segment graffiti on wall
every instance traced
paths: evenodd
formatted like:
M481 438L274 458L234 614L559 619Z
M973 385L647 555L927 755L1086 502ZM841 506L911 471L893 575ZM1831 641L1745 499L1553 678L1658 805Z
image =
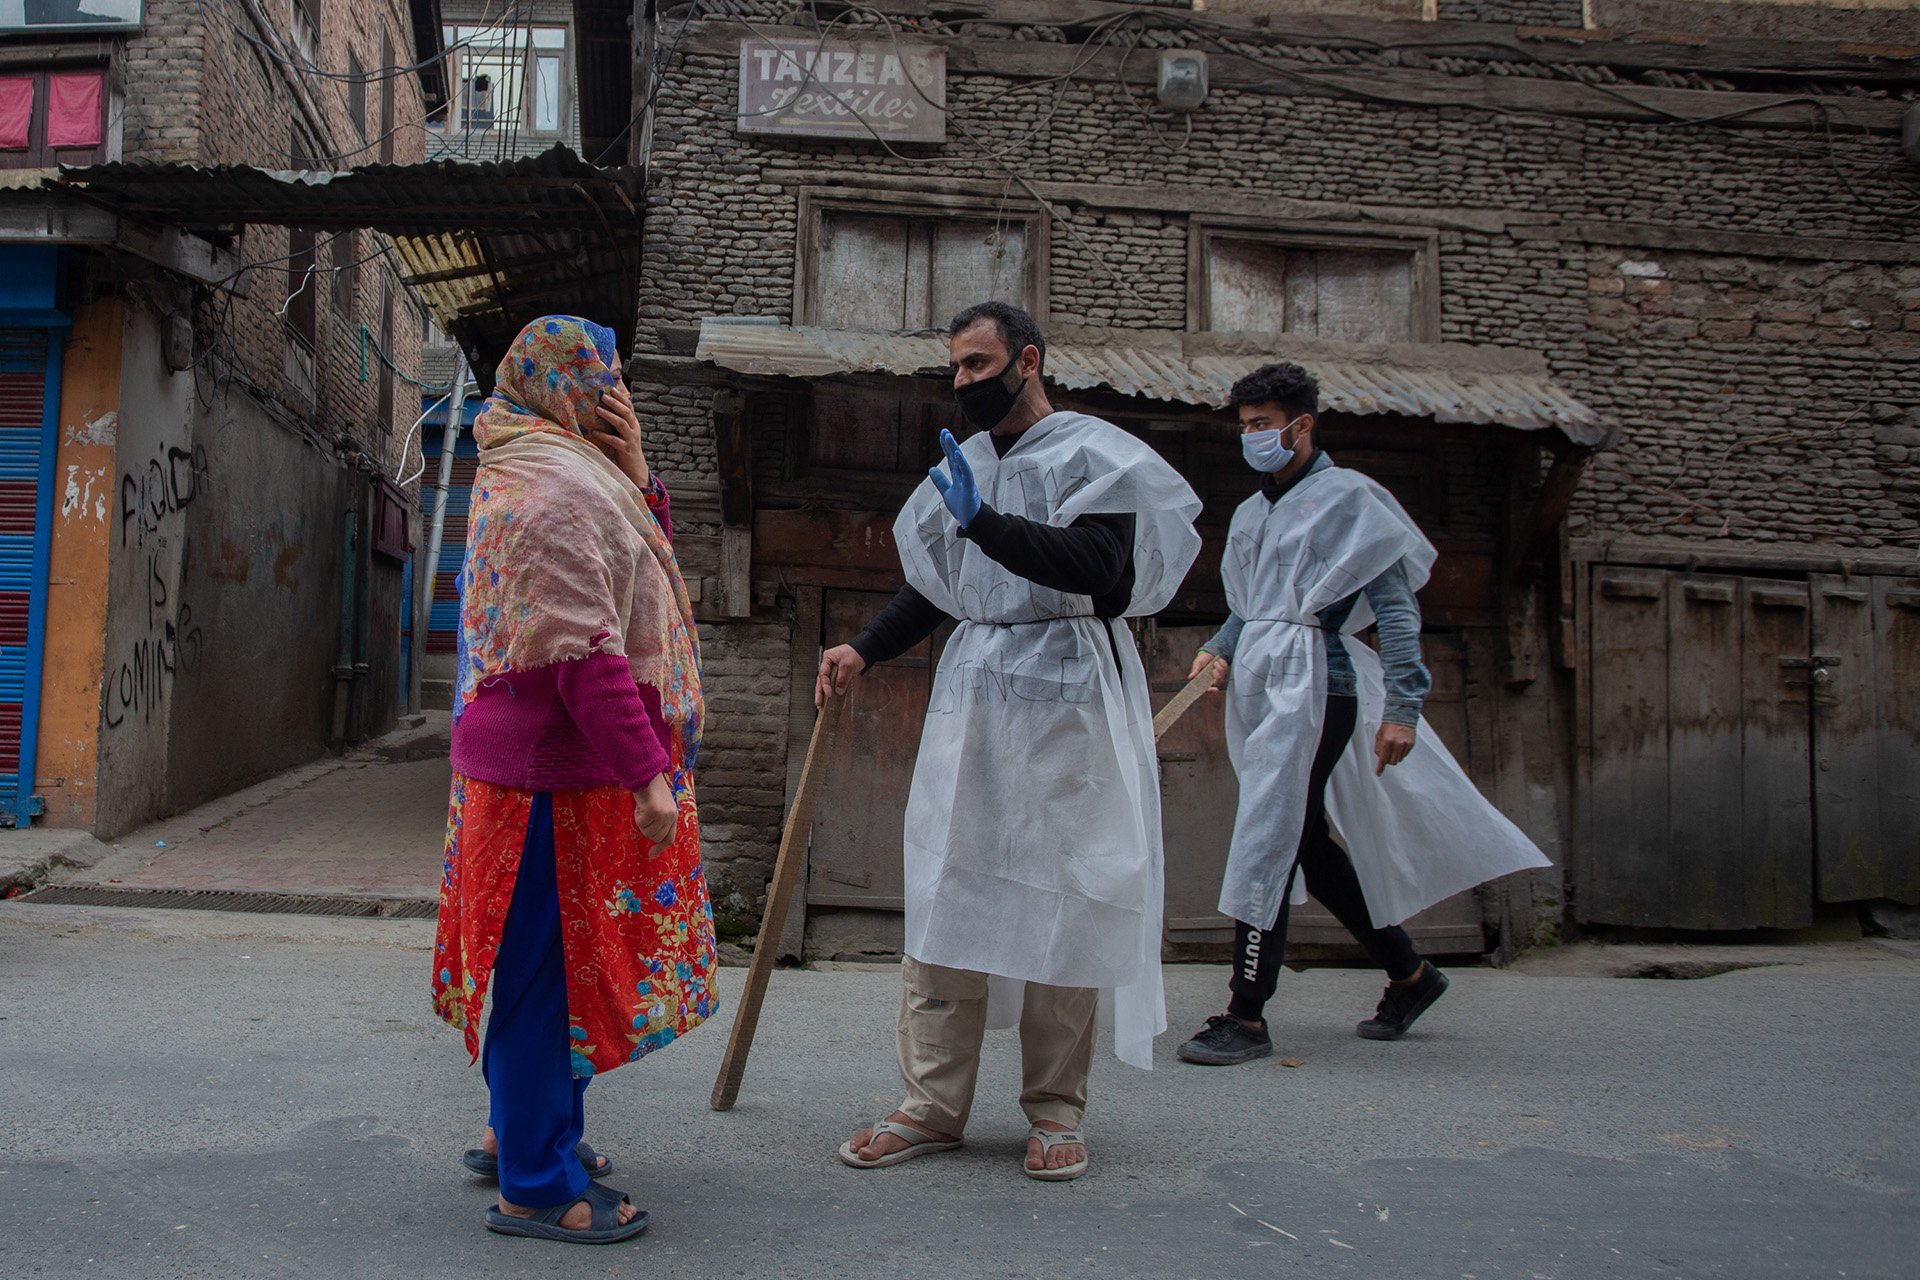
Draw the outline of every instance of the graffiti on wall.
M120 501L122 521L122 548L133 538L135 547L144 547L148 539L159 535L169 516L183 512L199 495L209 475L207 456L203 447L167 447L148 461L145 466L122 476L120 484Z
M210 473L204 448L165 447L142 467L122 475L120 487L123 549L130 543L143 552L145 610L143 631L117 666L110 664L104 696L106 725L110 730L135 719L148 724L162 705L176 676L198 668L203 648L202 629L193 623L191 606L168 584L169 527L205 491ZM179 581L185 582L191 554L191 544L182 542Z

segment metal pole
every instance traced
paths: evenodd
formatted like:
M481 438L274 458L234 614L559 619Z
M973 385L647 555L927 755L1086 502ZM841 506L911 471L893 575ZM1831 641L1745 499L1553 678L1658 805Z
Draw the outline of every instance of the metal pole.
M430 524L425 560L416 564L416 595L413 624L414 680L419 681L425 650L425 638L430 627L432 602L438 563L444 536L445 519L454 460L468 386L468 366L463 352L457 355L452 387L447 403L447 419L443 433L434 506Z

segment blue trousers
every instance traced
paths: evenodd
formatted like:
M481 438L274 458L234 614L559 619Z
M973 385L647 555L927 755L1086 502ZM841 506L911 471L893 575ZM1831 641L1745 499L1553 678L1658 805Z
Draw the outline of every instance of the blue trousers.
M555 863L552 797L541 791L533 803L518 874L495 961L492 985L493 1007L482 1050L482 1069L490 1094L490 1123L498 1139L500 1196L508 1203L534 1209L570 1203L582 1196L589 1179L574 1149L584 1135L584 1094L591 1078L574 1079Z

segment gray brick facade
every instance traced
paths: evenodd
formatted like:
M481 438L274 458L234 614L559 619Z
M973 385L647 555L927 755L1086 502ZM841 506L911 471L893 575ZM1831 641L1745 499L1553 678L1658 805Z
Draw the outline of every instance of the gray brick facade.
M1050 220L1049 321L1176 332L1188 327L1191 222L1224 217L1282 232L1428 231L1435 237L1442 340L1539 350L1562 385L1619 423L1622 435L1581 485L1566 531L1578 543L1651 542L1704 555L1912 556L1920 540L1920 492L1910 462L1920 451L1920 219L1913 215L1914 172L1898 153L1899 106L1920 84L1850 86L1831 74L1806 87L1874 122L1827 129L1805 108L1795 126L1624 119L1616 91L1665 90L1661 110L1700 120L1751 104L1750 90L1713 75L1583 63L1577 72L1491 51L1406 56L1284 36L1163 34L1142 45L1206 43L1217 59L1214 89L1190 123L1148 106L1143 86L1114 84L1111 61L1062 81L995 71L1021 53L1058 40L1058 30L972 27L948 42L951 141L891 156L874 144L744 137L734 130L736 11L773 23L794 6L726 4L693 25L659 101L637 350L664 351L708 315L768 316L792 322L803 191L968 196L1028 212L1042 194ZM712 622L704 632L713 670L748 676L764 694L730 695L715 710L703 810L716 883L737 907L755 896L776 839L779 805L746 777L785 761L789 598L769 586L752 621ZM691 574L713 572L711 389L642 381L635 392L649 418L656 464L685 497L684 554ZM1260 82L1218 74L1233 48L1303 73L1367 67L1376 96L1428 97L1416 106L1302 88L1281 69ZM1458 537L1485 536L1504 516L1491 463L1468 461L1451 481ZM1560 0L1440 4L1440 19L1577 28L1581 6ZM1534 106L1491 110L1444 100L1449 88L1522 82L1549 88ZM1379 25L1379 44L1421 39L1420 24Z

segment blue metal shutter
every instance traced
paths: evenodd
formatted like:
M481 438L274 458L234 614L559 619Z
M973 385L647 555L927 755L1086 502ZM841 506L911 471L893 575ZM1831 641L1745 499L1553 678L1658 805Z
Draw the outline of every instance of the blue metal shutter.
M61 343L58 335L45 329L0 329L0 821L23 827L45 807L33 794L45 620Z
M458 575L464 560L472 487L478 463L477 447L470 428L463 428L458 435L443 532L443 540L434 578L425 651L430 654L451 654L456 651L459 616ZM437 484L442 433L432 428L423 439L424 480L419 490L423 521L431 522ZM421 539L424 554L425 534Z

